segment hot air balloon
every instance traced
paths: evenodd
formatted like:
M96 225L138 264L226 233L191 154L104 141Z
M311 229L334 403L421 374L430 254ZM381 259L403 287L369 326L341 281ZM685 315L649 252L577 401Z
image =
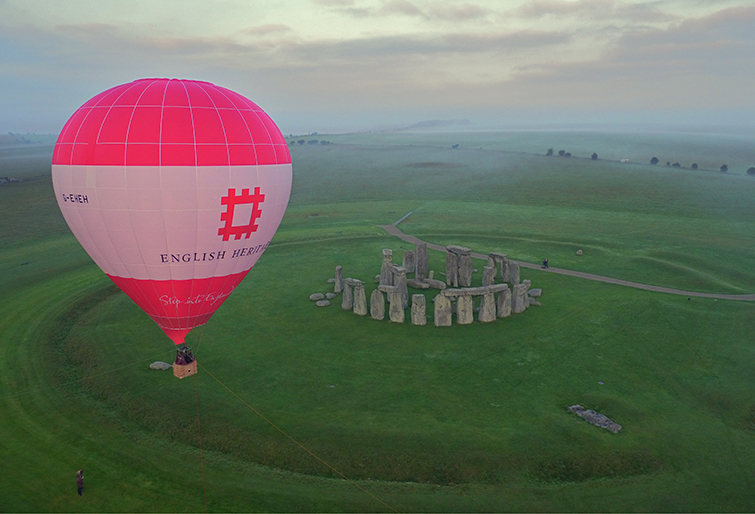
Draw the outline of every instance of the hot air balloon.
M268 115L254 103L239 94L207 82L158 78L138 80L111 88L90 99L74 113L63 128L55 146L52 163L52 180L58 204L75 237L105 274L157 323L175 345L182 345L189 330L207 322L255 264L277 230L289 201L292 178L291 158L283 135Z

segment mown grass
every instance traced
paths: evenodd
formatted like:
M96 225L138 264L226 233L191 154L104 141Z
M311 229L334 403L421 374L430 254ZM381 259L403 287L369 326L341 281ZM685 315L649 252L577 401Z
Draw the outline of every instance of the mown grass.
M345 275L363 279L371 292L383 248L393 248L397 261L409 245L376 229L414 210L401 228L432 242L464 244L479 252L505 251L515 258L535 262L548 255L552 265L670 286L724 292L751 292L755 288L748 243L753 230L738 217L752 208L745 179L700 173L693 184L650 176L656 169L619 177L609 162L558 169L564 161L484 153L469 166L469 155L447 149L336 146L295 148L295 187L290 208L276 238L248 278L206 326L193 330L188 339L204 369L197 376L205 469L199 461L194 382L147 369L150 361L171 359L172 344L132 302L113 289L64 229L47 182L33 181L0 190L4 229L23 224L27 234L50 232L49 237L9 236L0 253L0 360L8 370L0 379L0 458L13 470L0 481L0 511L195 511L204 509L203 471L210 511L386 511L389 507L340 478L334 468L398 511L741 511L753 509L754 367L752 304L664 295L527 270L523 274L544 290L543 306L495 323L443 328L392 324L355 316L336 305L317 310L307 296L326 290L335 265L343 265ZM573 402L600 411L625 426L618 435L593 427L565 410ZM325 466L234 397L210 373L273 423L332 466ZM80 500L73 489L73 474L80 466L86 469L87 491ZM432 269L443 270L443 254L431 252ZM18 198L39 198L40 204L26 211ZM710 198L696 191L696 184L707 184ZM566 199L552 180L571 190Z

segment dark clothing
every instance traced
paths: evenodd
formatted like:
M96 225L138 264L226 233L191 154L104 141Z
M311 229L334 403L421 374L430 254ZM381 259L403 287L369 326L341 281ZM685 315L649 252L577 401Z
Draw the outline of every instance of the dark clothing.
M79 473L77 473L77 477L76 479L78 491L78 494L81 496L83 492L83 474Z

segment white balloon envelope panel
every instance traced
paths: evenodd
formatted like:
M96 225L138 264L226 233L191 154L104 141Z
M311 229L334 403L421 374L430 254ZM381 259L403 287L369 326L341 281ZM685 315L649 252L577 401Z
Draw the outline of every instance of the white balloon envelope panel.
M181 344L189 330L206 322L251 269L272 240L288 205L292 180L291 158L284 137L270 117L253 102L233 91L205 82L171 79L143 79L109 89L88 101L73 114L57 139L52 162L52 180L58 204L72 232L98 266L165 331L176 344Z

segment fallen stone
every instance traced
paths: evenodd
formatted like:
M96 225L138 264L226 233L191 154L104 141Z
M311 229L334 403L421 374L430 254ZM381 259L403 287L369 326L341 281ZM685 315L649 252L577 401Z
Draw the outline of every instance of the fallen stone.
M327 278L327 283L335 283L336 281L336 279L332 277L328 279Z
M417 289L429 289L430 287L429 283L425 281L416 279L407 279L407 286L410 287Z
M316 302L316 306L319 307L325 307L330 305L332 303L328 300L321 300Z
M568 410L573 413L581 417L593 425L606 429L614 433L618 433L621 429L621 425L612 421L608 417L593 410L584 408L583 406L577 404L569 407Z
M528 295L531 297L536 298L541 296L542 294L542 289L537 288L535 289L531 289L528 291Z
M338 295L335 293L329 292L325 294L326 299L330 300L336 297Z
M541 306L541 303L533 298L529 296L528 301L529 306Z
M310 295L309 299L312 301L316 301L321 300L325 298L325 295L322 293L315 293L311 295Z
M166 362L161 361L157 361L150 364L150 369L164 371L172 368L172 365Z
M576 255L581 256L583 255L583 253L582 249L578 249L580 250L577 250Z

